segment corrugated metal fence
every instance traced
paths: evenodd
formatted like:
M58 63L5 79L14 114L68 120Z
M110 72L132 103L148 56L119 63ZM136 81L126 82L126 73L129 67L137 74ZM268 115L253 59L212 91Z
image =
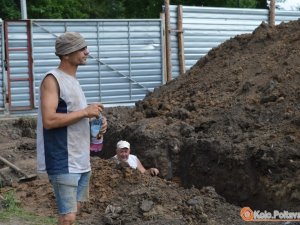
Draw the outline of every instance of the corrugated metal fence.
M77 77L85 93L88 102L102 102L107 105L111 104L115 105L124 103L129 104L141 99L156 87L163 84L163 39L162 35L163 29L161 19L157 20L31 20L30 31L26 30L25 21L14 21L7 23L8 31L8 46L10 71L7 73L11 84L10 87L11 110L26 110L33 105L32 110L36 109L39 96L39 86L41 79L45 73L59 64L59 59L54 52L55 41L57 36L66 31L71 31L80 32L87 42L90 53L87 65L79 67ZM33 73L33 93L30 93L30 73ZM29 49L27 40L30 34L31 40L32 50ZM32 61L32 68L30 68L30 56L27 61L28 53L31 53ZM16 46L21 47L27 51L14 48ZM35 99L31 104L31 98Z
M164 21L160 19L130 20L100 20L39 20L17 21L1 21L0 72L0 114L7 110L10 114L17 113L31 113L36 111L39 94L39 87L42 76L49 70L58 66L59 60L54 53L55 38L65 31L73 31L80 32L86 39L91 54L87 65L79 67L78 77L87 98L88 102L102 102L108 106L113 106L125 104L133 104L155 88L165 83L164 77L164 51L165 42L164 35ZM251 9L197 7L179 6L183 12L182 16L183 58L185 69L189 69L193 65L210 50L230 38L243 33L250 33L264 21L268 21L268 10ZM177 25L178 6L170 6L171 39L172 59L172 74L175 79L179 74L179 50L178 37L179 31ZM300 16L300 11L276 11L276 24L284 21L297 20ZM3 70L6 64L8 70Z
M87 41L90 53L90 57L86 66L79 67L78 75L78 79L89 102L101 102L105 104L111 104L132 103L143 98L148 92L153 91L154 88L163 84L163 51L162 24L160 20L106 20L72 21L49 21L35 20L33 23L33 36L35 75L35 93L38 93L38 87L41 77L49 68L53 68L58 64L58 60L54 53L54 45L56 36L65 31L76 31L81 33Z
M2 114L4 113L5 103L4 105L5 96L5 92L4 75L4 70L5 72L4 63L4 41L3 34L4 36L3 27L3 23L1 19L0 22L0 33L1 31L0 38L0 114Z
M219 8L205 7L196 7L182 6L182 21L184 44L185 69L188 70L193 65L211 49L215 47L234 36L245 33L250 33L264 21L264 22L268 23L268 10L260 9ZM171 34L172 58L172 77L174 78L180 75L178 51L178 30L177 23L178 7L180 6L170 5L170 18ZM276 17L275 15L276 24L293 20L297 20L300 16L300 11L284 11L276 10Z

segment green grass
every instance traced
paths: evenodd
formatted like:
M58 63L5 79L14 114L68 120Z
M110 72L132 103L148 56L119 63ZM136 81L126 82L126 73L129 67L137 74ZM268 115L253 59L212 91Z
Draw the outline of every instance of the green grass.
M24 211L20 206L20 204L17 199L16 200L15 194L13 191L9 191L4 194L3 197L0 202L1 203L0 212L0 221L8 224L17 224L18 221L23 224L30 225L53 225L57 224L57 219L52 217L43 217L35 215L29 212Z

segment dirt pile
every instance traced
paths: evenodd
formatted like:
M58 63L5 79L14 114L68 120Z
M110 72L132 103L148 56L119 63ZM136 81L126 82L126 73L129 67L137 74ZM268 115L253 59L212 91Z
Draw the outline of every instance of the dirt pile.
M210 51L205 57L201 59L186 73L173 80L166 85L156 90L138 103L134 109L113 109L107 113L111 126L107 136L106 157L111 156L117 139L123 138L132 143L134 153L138 154L147 166L157 166L161 171L163 177L170 179L180 177L183 185L187 187L194 185L199 188L206 186L214 186L217 192L235 204L252 206L253 208L284 209L300 210L300 193L299 189L300 181L300 149L299 140L300 115L299 111L300 103L300 21L294 21L274 27L270 27L263 23L251 34L240 35L227 41L218 47Z
M121 224L132 225L189 225L207 224L211 225L246 224L239 216L240 208L227 203L224 199L216 193L213 187L206 187L200 190L195 188L187 189L178 186L178 184L155 177L143 175L137 171L131 169L127 166L122 166L116 165L113 161L96 158L92 158L93 172L93 176L91 182L90 202L83 205L82 210L78 217L78 224L85 225L117 225ZM24 183L13 183L11 187L2 188L1 193L3 193L14 188L23 207L29 211L37 215L50 216L55 216L57 210L54 202L54 198L52 190L48 180L41 178Z
M125 165L116 165L113 161L101 159L97 157L91 158L93 174L90 187L90 202L83 205L81 214L78 217L78 224L91 225L112 225L116 224L137 225L148 225L155 224L167 225L208 224L212 225L223 224L246 224L239 216L240 208L226 202L225 199L216 193L213 187L206 187L199 189L193 187L189 189L185 189L177 183L165 180L158 177L153 177L141 174ZM51 187L46 176L39 174L37 179L26 182L18 183L19 175L5 166L4 164L0 163L0 179L1 183L0 192L0 212L2 205L2 197L6 192L14 190L22 206L28 211L40 216L56 216L57 212L55 201ZM35 123L34 119L26 118L1 121L0 127L1 155L12 162L19 167L25 172L30 173L34 173L36 168L35 155L35 138L31 136L35 130ZM0 225L13 224L20 224L20 219L16 217L8 221L0 221ZM27 221L22 221L21 224L34 225L34 222Z
M125 165L116 165L113 161L101 159L97 157L92 157L92 167L93 175L91 180L90 193L90 202L83 205L81 214L78 217L78 224L91 225L125 224L130 225L136 225L165 224L163 225L208 224L214 225L221 224L243 224L239 214L240 208L227 203L224 199L216 193L213 187L206 187L200 190L195 188L185 189L176 183L165 180L158 177L153 177L141 174ZM40 216L57 216L57 211L53 192L46 175L39 174L38 179L19 183L20 174L0 162L0 212L4 205L2 203L5 193L12 190L16 193L22 207L28 211ZM21 119L2 120L0 124L0 148L1 156L5 158L20 168L26 173L30 174L36 172L35 131L36 123L35 118L19 118ZM13 224L21 224L34 225L34 223L22 221L16 217L7 222L0 221L0 225Z

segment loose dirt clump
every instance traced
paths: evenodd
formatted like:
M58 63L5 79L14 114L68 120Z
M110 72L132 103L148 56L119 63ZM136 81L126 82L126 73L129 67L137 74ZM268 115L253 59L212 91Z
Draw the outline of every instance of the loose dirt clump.
M188 71L146 96L144 100L137 102L136 107L118 107L106 109L104 113L108 120L108 130L104 137L104 148L99 157L92 157L93 176L91 182L91 201L83 206L79 219L79 224L124 224L128 225L171 224L244 224L239 214L241 207L249 206L253 209L270 211L274 209L300 212L300 131L300 20L271 27L263 23L251 34L240 35L225 42L202 58ZM1 154L29 171L35 168L35 145L32 130L24 131L24 127L31 126L32 122L16 121L1 121L0 128L4 130L0 136ZM40 176L37 180L19 184L11 178L9 188L14 187L25 208L42 215L56 215L53 193L47 179ZM143 175L127 167L116 165L108 159L115 154L115 143L121 139L131 142L132 153L138 155L145 167L157 167L160 171L159 178ZM6 190L2 188L0 194Z

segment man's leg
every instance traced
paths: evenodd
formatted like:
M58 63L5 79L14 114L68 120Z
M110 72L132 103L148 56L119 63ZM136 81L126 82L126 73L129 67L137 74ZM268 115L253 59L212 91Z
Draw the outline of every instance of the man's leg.
M52 185L54 192L56 200L56 202L59 214L58 225L72 225L75 223L76 217L77 207L78 183L81 177L81 174L62 174L58 175L49 175L49 179Z
M91 174L91 171L82 174L80 179L78 183L77 198L77 213L80 213L81 202L87 202L89 199L89 186Z

